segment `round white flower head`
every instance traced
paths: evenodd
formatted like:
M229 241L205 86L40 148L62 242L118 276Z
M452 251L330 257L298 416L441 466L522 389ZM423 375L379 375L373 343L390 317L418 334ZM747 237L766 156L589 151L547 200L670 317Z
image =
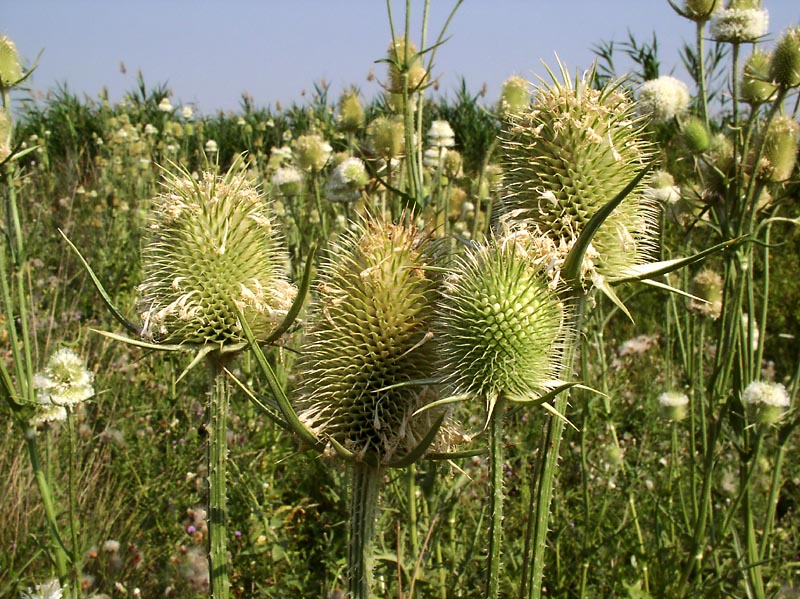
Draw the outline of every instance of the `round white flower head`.
M190 120L193 116L193 112L192 108L188 105L184 105L181 112L183 118L187 120Z
M675 184L674 179L671 174L665 171L655 171L651 177L651 187L648 191L648 194L657 201L665 205L673 205L681 199L680 191L680 187Z
M173 107L168 97L164 97L158 104L158 109L163 112L173 112Z
M752 381L745 389L742 396L742 401L746 405L751 416L757 423L768 425L773 425L780 421L790 404L790 399L783 384L758 381Z
M214 153L218 151L218 145L216 141L212 139L210 139L206 142L205 147L205 152L211 154L209 153Z
M330 177L326 185L326 193L329 200L336 202L347 202L357 200L361 194L361 190L368 184L369 179L364 162L360 158L354 157L350 157L341 162L332 172Z
M63 406L55 405L49 404L51 405L41 405L31 420L32 425L36 426L54 422L62 422L66 420L67 416L67 411Z
M429 142L433 147L442 148L452 147L455 143L454 132L447 120L436 120L431 123L431 126L428 135Z
M727 8L716 11L713 16L710 23L710 31L712 38L718 41L738 43L755 41L767 34L769 21L767 9L759 8Z
M428 168L433 169L437 169L440 165L444 156L447 151L445 148L431 147L425 150L423 154L423 165Z
M297 195L302 190L303 174L298 168L291 166L282 166L277 168L274 173L271 180L273 186L279 190L281 194L289 196Z
M330 158L332 153L332 147L321 135L312 133L300 136L292 143L292 149L298 166L304 170L317 172L323 169Z
M684 419L687 415L687 408L689 403L689 399L687 395L676 391L668 391L660 394L658 398L662 411L667 418L676 422Z
M62 599L63 595L63 589L57 579L53 579L41 585L36 585L35 590L21 591L20 595L21 599Z
M672 76L663 76L644 82L639 91L638 100L640 113L651 117L654 122L666 122L683 113L688 109L690 98L689 90L686 84Z
M148 135L154 135L158 133L158 129L156 127L149 123L147 123L144 129L144 133Z
M40 404L47 406L51 405L73 407L90 398L94 395L93 380L93 374L87 369L83 360L69 348L62 348L52 355L43 371L35 375L33 381L34 386L38 391L38 397Z

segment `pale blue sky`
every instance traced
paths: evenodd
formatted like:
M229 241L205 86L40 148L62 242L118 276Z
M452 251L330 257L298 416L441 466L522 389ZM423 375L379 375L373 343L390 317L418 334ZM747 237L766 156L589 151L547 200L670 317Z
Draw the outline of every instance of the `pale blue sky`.
M134 87L136 70L141 69L148 84L167 82L174 94L173 103L191 103L205 113L238 108L242 92L250 93L258 106L274 106L274 102L302 101L301 91L312 90L314 81L330 81L333 100L346 85L357 84L368 97L379 91L378 83L366 81L371 68L379 79L384 78L386 66L373 62L384 56L390 39L386 3L382 0L230 0L226 2L202 0L0 0L0 32L12 37L25 60L31 61L43 50L32 86L39 91L51 88L58 82L67 82L71 90L95 97L105 85L114 101ZM571 71L588 68L594 58L590 47L604 40L625 41L629 29L641 40L649 40L653 31L658 35L663 75L679 65L677 49L694 35L693 24L676 15L665 0L466 0L457 12L449 30L450 39L438 52L434 74L441 79L441 93L451 94L462 74L470 89L477 92L485 82L489 102L497 98L502 81L514 73L532 78L542 74L541 60L554 65L556 52ZM800 24L800 3L796 0L764 0L770 15L770 32L773 39L789 25ZM454 0L431 0L428 42L434 39L454 4ZM412 0L413 39L418 40L423 0ZM393 7L397 28L402 29L406 2L394 0ZM121 61L128 67L126 76L119 71Z

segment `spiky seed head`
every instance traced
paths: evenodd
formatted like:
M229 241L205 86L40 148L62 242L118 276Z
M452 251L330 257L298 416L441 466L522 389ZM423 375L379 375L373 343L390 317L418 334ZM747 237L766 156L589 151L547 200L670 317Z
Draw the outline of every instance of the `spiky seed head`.
M444 282L442 299L438 310L437 331L441 355L441 372L448 392L455 395L467 395L486 400L490 412L500 393L513 400L530 400L539 395L558 374L565 331L565 310L541 263L536 263L523 238L512 235L472 250L456 258L451 273Z
M3 34L0 38L0 90L9 89L19 81L22 77L22 69L18 53L14 42Z
M338 115L337 122L340 129L347 133L354 133L364 127L365 121L365 116L364 109L358 94L355 90L351 90L342 94L338 103Z
M800 26L794 26L783 33L774 50L769 68L770 77L779 87L788 88L800 86Z
M240 156L223 177L206 171L196 181L190 173L180 168L165 173L161 193L155 198L150 226L151 236L143 251L144 282L140 286L140 313L144 323L143 334L157 342L196 344L224 344L241 342L244 337L238 314L241 310L257 339L264 340L285 316L297 292L284 276L288 259L280 244L280 239L264 198L247 177L245 163Z
M293 197L298 195L302 192L304 178L303 173L295 166L289 165L287 166L279 166L273 174L271 181L273 188L279 192L282 196Z
M708 20L713 12L718 9L721 4L721 0L685 0L683 11L684 16L696 22L704 22Z
M773 425L778 423L783 417L790 404L790 398L784 386L780 383L753 381L743 391L742 400L748 410L749 415L755 422L765 425Z
M361 192L366 186L369 180L369 176L364 163L360 158L354 157L348 157L338 164L332 171L325 188L327 197L330 201L339 202L349 202L357 200L361 197Z
M785 181L791 177L797 160L798 146L800 139L800 124L794 119L786 115L780 115L773 118L764 134L764 140L763 153L759 165L759 176L771 182L780 182Z
M660 123L667 122L685 113L688 109L691 98L687 85L676 78L669 76L662 76L655 79L646 81L642 85L638 94L639 109L642 114L650 118L653 122Z
M463 176L463 159L461 153L455 150L450 149L445 152L443 159L443 173L450 179L458 178Z
M332 152L332 147L321 135L314 133L298 136L292 143L293 155L299 167L304 170L312 172L319 172L324 168L331 156Z
M427 75L422 59L419 54L416 46L412 41L407 44L404 37L397 37L390 45L388 50L389 70L389 89L391 93L402 94L404 89L403 76L407 73L408 92L415 92L423 85Z
M710 34L716 41L734 43L755 42L767 33L769 24L768 11L760 7L760 2L745 0L731 1L727 8L719 9L713 14L710 24Z
M436 397L434 389L426 384L401 384L433 378L436 353L431 337L435 283L424 268L431 262L430 241L419 236L414 228L369 220L342 234L321 271L314 311L298 364L297 410L300 417L316 434L329 436L356 453L368 453L384 461L415 446L430 428L431 410L412 418L415 411Z
M499 113L504 116L508 114L515 113L526 108L530 101L531 92L530 94L531 85L527 80L519 76L512 76L503 83L498 108Z
M711 136L703 120L696 116L692 116L685 120L681 125L681 137L684 145L689 153L693 154L697 154L705 152L709 149L711 142Z
M770 73L772 58L770 53L757 49L750 54L745 63L740 89L740 96L743 102L753 105L758 105L770 100L777 88L771 81L772 77Z
M510 116L502 134L501 144L505 187L503 210L510 217L528 222L557 246L568 251L593 215L619 193L653 157L653 146L646 138L644 120L636 116L634 105L617 84L598 90L593 87L591 73L573 84L565 72L564 82L540 87L530 108ZM601 226L591 242L597 256L591 268L602 276L614 278L627 268L644 262L654 247L656 205L647 191L649 184L645 179L625 199Z
M402 119L395 117L379 116L372 121L368 127L367 134L369 144L373 151L379 156L388 160L402 156L404 153L404 127Z
M689 311L693 313L716 321L722 313L724 285L721 275L715 271L710 269L703 269L695 275L692 281L691 290L691 294L699 299L690 299L688 305Z

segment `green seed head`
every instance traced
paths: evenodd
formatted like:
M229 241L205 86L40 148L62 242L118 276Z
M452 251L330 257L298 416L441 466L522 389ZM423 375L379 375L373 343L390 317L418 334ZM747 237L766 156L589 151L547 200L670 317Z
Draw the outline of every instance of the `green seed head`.
M696 154L704 152L709 149L711 142L711 138L703 120L695 116L691 116L681 126L681 133L683 142L687 150L692 154Z
M185 170L164 174L163 191L155 198L150 227L152 235L143 252L144 281L139 288L141 294L140 313L144 323L143 332L145 336L164 343L217 344L238 343L244 338L238 315L241 311L258 339L265 339L286 314L297 292L283 276L287 260L266 204L258 189L247 179L245 163L240 157L224 177L205 172L197 181Z
M770 77L779 87L788 88L800 86L800 25L788 29L781 37L774 50L769 70Z
M757 49L748 58L744 67L740 90L740 96L743 101L752 105L758 105L768 101L775 92L776 87L771 81L772 77L770 73L772 61L771 54Z
M322 170L330 158L332 153L332 149L329 143L324 140L319 134L308 134L297 137L292 143L293 154L298 166L305 171L318 172Z
M423 269L430 261L429 242L418 237L415 229L379 222L368 221L354 231L344 233L321 272L314 317L299 361L298 414L316 434L328 435L352 451L371 454L383 461L416 445L430 428L431 410L412 418L415 411L436 397L433 388L424 384L401 384L433 377L436 353L431 338L432 308L435 297L434 282Z
M467 395L486 399L490 411L500 393L513 400L530 400L539 395L558 374L563 337L566 330L564 308L542 266L534 261L526 243L513 235L456 258L452 273L446 280L438 318L437 336L439 340L444 380L449 392L455 395Z
M358 94L355 90L344 92L339 100L338 107L338 124L341 130L348 133L353 133L359 130L364 126L365 118L364 110Z
M22 78L22 70L17 50L15 45L11 39L4 35L0 37L0 89L9 89Z
M530 101L530 83L522 77L518 76L512 76L505 81L502 86L501 95L499 103L499 111L501 115L505 115L518 112L526 108Z
M373 151L379 156L385 159L390 159L399 157L404 154L404 127L402 119L394 117L380 116L373 120L368 127L367 134L369 143Z
M713 12L721 5L721 0L685 0L684 5L684 14L690 19L699 22L704 22L708 20Z
M565 73L565 82L539 88L532 107L510 117L501 137L505 188L503 207L507 216L527 221L559 247L569 249L593 215L618 194L653 156L652 145L644 137L644 122L636 116L633 104L617 85L594 90L591 76L572 83ZM647 192L649 182L645 180L630 193L598 230L591 243L596 253L592 266L600 275L613 277L625 269L643 262L654 245L655 203Z
M692 313L709 318L716 321L721 315L723 302L723 291L724 287L722 277L715 271L708 269L703 269L694 278L692 282L691 291L692 295L699 299L689 299L688 308Z
M426 78L426 71L416 46L410 42L406 44L404 37L398 37L390 45L388 50L389 70L389 92L402 94L404 89L404 75L407 75L407 88L409 92L417 91L422 85Z
M774 117L764 135L764 149L759 165L759 175L766 180L773 182L785 181L791 177L797 160L798 146L800 139L800 124L791 117L784 115Z

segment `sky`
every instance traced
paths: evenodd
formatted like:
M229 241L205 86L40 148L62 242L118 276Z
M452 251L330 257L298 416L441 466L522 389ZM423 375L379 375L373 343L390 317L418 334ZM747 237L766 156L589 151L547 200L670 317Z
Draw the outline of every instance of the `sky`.
M386 64L374 62L384 57L392 36L385 0L126 0L0 0L0 33L11 37L28 65L42 52L30 85L39 95L65 82L72 92L96 98L105 86L114 102L136 87L136 74L140 69L147 85L168 84L174 104L189 104L204 114L239 109L243 92L249 94L260 108L305 101L318 81L329 83L331 100L350 85L356 85L367 98L380 92L379 80L385 80ZM546 72L541 64L556 65L556 54L571 72L587 69L595 58L591 47L606 41L625 42L629 31L642 43L657 36L663 73L683 77L678 51L684 41L694 40L694 24L678 16L665 0L465 0L455 13L447 31L448 41L436 50L434 76L439 79L439 94L452 97L462 76L475 94L485 85L487 102L497 100L503 80L515 74L534 80ZM800 24L799 0L764 0L769 13L771 41L788 26ZM427 42L433 43L455 5L455 0L431 0ZM411 0L411 38L419 44L424 0ZM406 1L391 1L396 32L403 32ZM372 71L376 80L367 80Z

